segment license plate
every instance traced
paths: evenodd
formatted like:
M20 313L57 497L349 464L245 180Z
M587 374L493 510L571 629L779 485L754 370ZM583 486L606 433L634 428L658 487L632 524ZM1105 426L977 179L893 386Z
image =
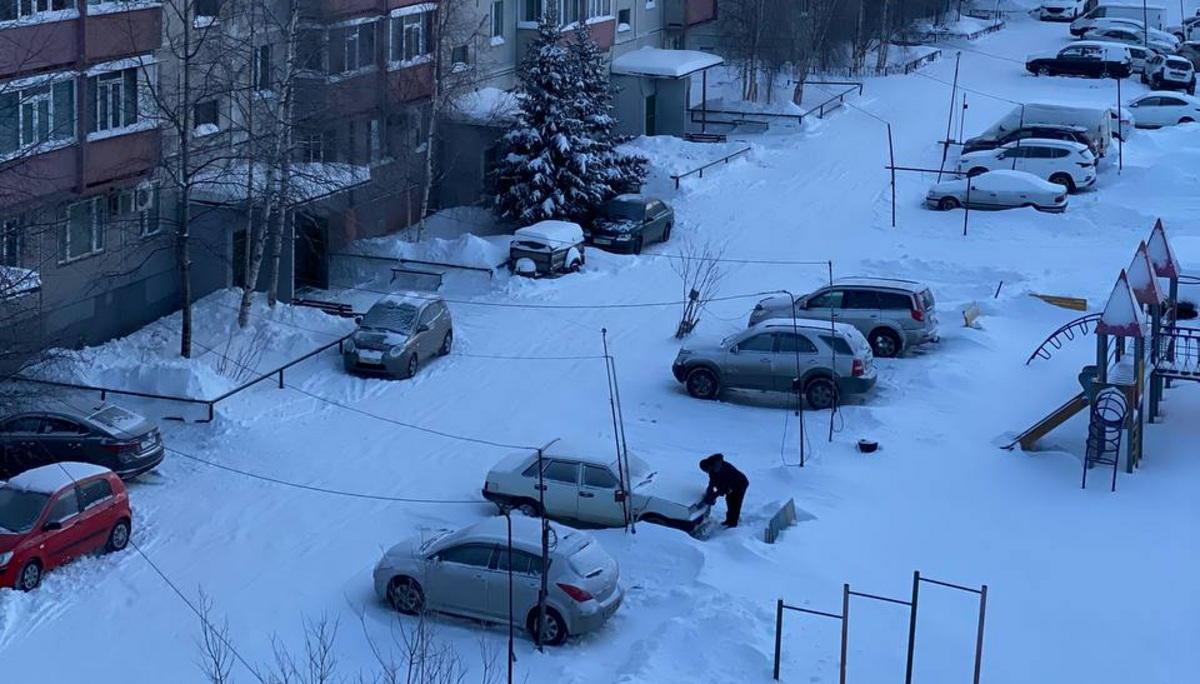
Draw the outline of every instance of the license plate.
M372 363L380 363L382 360L382 352L373 350L359 350L359 359L361 362Z

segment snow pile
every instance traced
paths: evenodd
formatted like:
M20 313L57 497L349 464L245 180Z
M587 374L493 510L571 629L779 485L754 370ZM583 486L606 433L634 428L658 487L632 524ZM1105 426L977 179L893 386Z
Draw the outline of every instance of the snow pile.
M651 172L660 171L670 174L683 173L751 146L751 155L754 146L741 141L729 141L725 143L697 143L671 136L658 136L650 137L642 136L620 146L621 151L643 155L651 160ZM741 159L747 155L741 155L736 159ZM731 164L737 160L731 160Z
M614 59L612 63L612 74L619 74L678 79L699 71L717 66L724 62L723 58L709 53L689 50L670 50L647 47L643 47Z
M198 200L217 203L236 203L245 201L248 196L261 197L270 189L278 188L278 179L267 183L272 170L267 164L255 163L251 165L236 161L223 165L210 165L196 172L194 196ZM291 172L289 196L291 204L299 204L316 200L367 183L370 179L369 167L337 163L313 163L293 163L290 168Z
M452 239L437 237L417 243L396 236L358 241L355 246L357 253L396 258L490 269L505 261L508 254L508 237L482 237L469 233Z

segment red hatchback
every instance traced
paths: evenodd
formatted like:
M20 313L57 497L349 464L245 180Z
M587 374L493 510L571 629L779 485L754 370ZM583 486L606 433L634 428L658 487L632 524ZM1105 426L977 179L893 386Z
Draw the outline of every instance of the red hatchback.
M7 482L0 483L0 587L14 587L28 592L38 586L44 573L79 556L96 550L119 551L129 544L132 516L126 490L120 478L107 468L87 463L64 462L27 471Z

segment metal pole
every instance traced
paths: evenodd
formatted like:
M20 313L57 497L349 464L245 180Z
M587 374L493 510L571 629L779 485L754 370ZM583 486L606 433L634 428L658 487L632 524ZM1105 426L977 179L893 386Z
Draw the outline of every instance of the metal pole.
M777 602L775 633L775 647L774 656L773 679L777 681L780 679L781 651L782 626L784 607L784 602L780 598Z
M973 684L979 684L980 680L985 620L988 586L982 584L980 594L980 603L979 620L977 632Z
M963 236L967 236L970 207L969 209L971 196L972 178L969 174L966 178L966 183L967 187L964 207Z
M911 684L913 672L915 649L915 637L916 633L918 602L920 579L919 571L914 571L910 609L910 614L905 681L905 684Z
M843 587L842 626L840 658L839 669L839 684L845 684L846 680L848 640L848 625L850 593L850 586L847 582Z
M896 228L896 173L895 168L896 164L893 139L892 127L889 121L887 124L889 151L891 170L891 227Z
M507 684L513 684L513 667L515 660L515 631L513 615L514 602L513 597L513 567L511 562L512 558L512 532L511 509L504 511L507 523L508 563L508 649Z
M840 398L838 394L836 380L834 382L834 404L831 410L830 415L828 441L832 444L834 432L834 421L836 413L840 410ZM827 262L828 272L828 282L831 287L833 284L833 267L832 260ZM831 309L830 327L831 337L836 337L836 329L833 310ZM831 347L833 366L836 369L836 349ZM895 171L893 170L893 178Z
M1124 139L1121 89L1121 79L1117 79L1117 122L1119 161L1119 175L1123 168L1123 137Z
M1143 0L1143 24L1144 42L1143 46L1149 50L1149 35L1148 8L1146 0ZM1181 17L1181 25L1182 23L1183 16Z
M707 69L702 71L702 92L701 115L701 132L702 134L706 132L706 117L707 112L706 108L707 94Z
M619 480L620 484L619 491L625 493L620 502L622 507L625 531L629 531L630 517L628 507L626 503L627 494L630 488L624 462L622 458L622 448L621 437L618 425L618 419L614 386L613 371L607 345L607 328L602 328L601 332L609 394L611 419L613 424Z
M953 118L957 97L957 84L959 76L959 70L961 58L961 51L956 53L956 59L953 83L946 132L946 138L943 142L943 153L941 166L944 167L947 158L953 126ZM937 182L941 181L942 172L940 168L937 178Z
M546 612L546 603L548 594L549 538L549 522L545 512L544 497L545 488L544 479L544 448L538 448L539 513L542 517L542 532L541 536L542 556L542 569L538 603L538 621L535 632L535 639L539 652L544 652L543 634Z
M785 290L791 301L792 322L795 352L795 372L793 383L797 398L797 408L796 412L799 422L799 439L800 467L804 467L805 455L805 445L803 403L803 390L801 382L801 359L798 342L797 302L795 295L789 291Z

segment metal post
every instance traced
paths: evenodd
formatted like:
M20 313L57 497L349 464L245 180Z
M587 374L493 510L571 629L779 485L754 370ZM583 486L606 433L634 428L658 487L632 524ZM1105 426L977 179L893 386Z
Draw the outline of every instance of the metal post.
M896 228L896 164L892 128L890 121L887 126L891 174L891 227Z
M775 633L775 647L774 656L773 679L777 681L780 679L781 655L782 624L783 620L784 602L780 598L777 602Z
M279 372L278 386L279 390L284 388L284 372L281 368Z
M850 592L850 586L847 582L843 587L842 626L840 658L839 669L839 684L845 684L846 680L848 641L848 627Z
M943 153L941 166L944 167L947 158L953 126L953 116L957 98L957 86L961 56L961 51L956 53L956 60L950 105L946 130L946 137L943 143ZM942 172L940 168L938 174L936 181L941 182Z
M545 512L544 497L545 488L544 479L544 448L539 448L537 452L538 459L539 505L539 512L542 517L542 532L541 536L542 556L542 569L538 605L538 622L536 626L535 639L539 652L544 652L543 634L546 612L546 603L548 594L549 538L549 522Z
M967 234L970 209L970 205L972 181L972 177L968 174L965 179L967 185L965 201L963 207L964 211L963 232L964 238Z
M977 632L973 684L979 684L980 680L985 620L986 608L988 588L986 584L981 586L980 595L980 601L979 620Z
M512 555L512 533L511 510L503 510L507 522L508 582L508 643L507 684L513 684L513 667L515 660L515 632L513 611L514 601Z
M620 503L622 507L624 524L624 530L629 531L630 513L625 500L632 485L627 480L627 474L624 461L622 457L622 446L621 433L618 423L618 417L616 399L614 389L614 375L612 365L612 358L609 354L607 343L607 329L603 327L601 331L610 403L610 411L614 432L619 481L619 491L625 493Z
M913 672L915 649L915 640L917 620L918 598L919 594L920 578L919 571L914 571L910 609L910 614L905 681L905 684L911 684Z
M707 69L702 71L702 92L701 115L701 132L702 134L706 132L706 126L707 112L706 108L707 98Z
M828 440L832 444L834 433L834 423L835 417L840 408L840 398L837 392L837 387L835 381L834 404L830 413ZM832 288L833 282L833 265L832 260L827 262L828 272L828 283ZM833 311L831 308L830 329L831 337L837 337ZM836 368L836 349L831 348L833 367ZM893 177L895 172L893 169Z
M1117 101L1116 105L1117 121L1118 145L1119 175L1123 168L1123 143L1124 133L1122 125L1123 116L1122 111L1121 79L1117 78Z

